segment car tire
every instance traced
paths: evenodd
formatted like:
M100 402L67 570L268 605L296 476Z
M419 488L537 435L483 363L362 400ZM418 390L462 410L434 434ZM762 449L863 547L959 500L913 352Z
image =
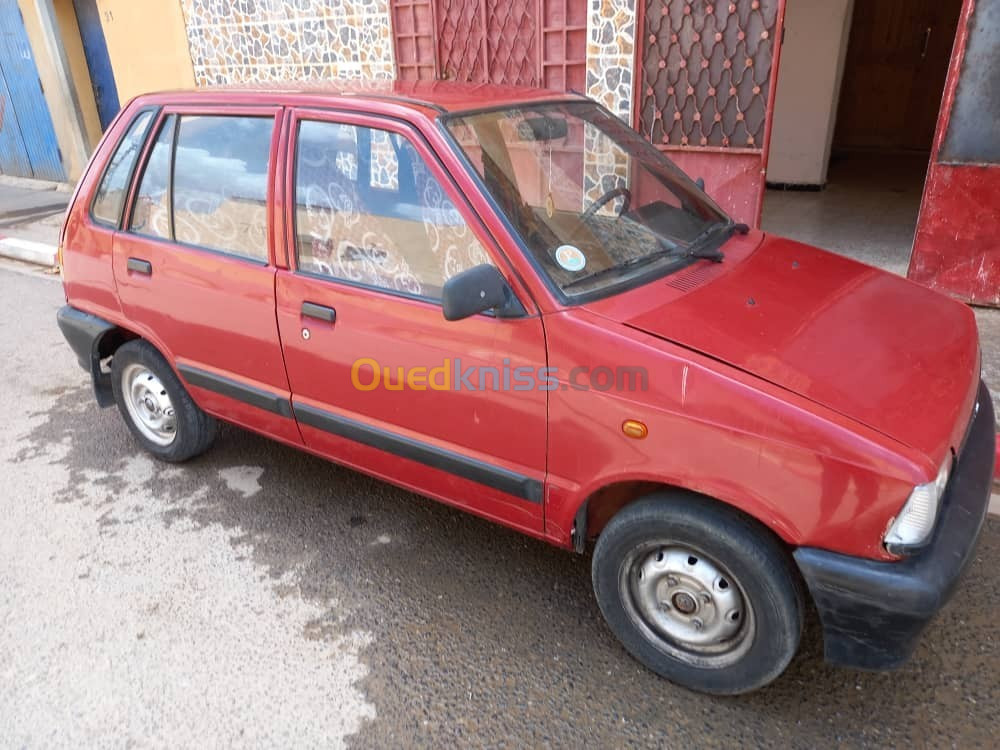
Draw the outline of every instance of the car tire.
M678 491L653 494L628 505L612 518L597 540L592 561L592 580L598 604L611 630L638 661L664 678L695 691L721 695L743 694L767 685L783 672L798 649L803 626L804 606L801 583L791 559L781 542L761 524L732 508L708 498Z
M217 428L217 421L197 406L175 373L155 347L142 339L126 342L115 351L111 364L112 389L119 411L137 441L150 453L162 461L181 462L203 453L213 442Z

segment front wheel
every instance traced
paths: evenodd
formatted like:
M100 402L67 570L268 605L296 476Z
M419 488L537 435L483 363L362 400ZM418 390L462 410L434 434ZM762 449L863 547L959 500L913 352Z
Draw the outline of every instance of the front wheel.
M778 540L755 521L722 504L691 494L666 492L652 495L627 506L608 523L598 540L593 557L592 575L596 598L610 628L633 656L655 673L690 689L713 694L740 694L760 688L780 676L798 649L803 623L803 601L801 588L790 558Z

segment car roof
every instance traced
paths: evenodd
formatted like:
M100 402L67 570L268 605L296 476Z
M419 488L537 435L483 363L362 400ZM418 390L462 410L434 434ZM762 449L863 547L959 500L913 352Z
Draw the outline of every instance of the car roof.
M281 104L285 99L328 99L348 98L392 103L416 109L433 110L440 114L451 113L537 102L585 98L582 94L538 88L446 81L416 81L382 80L370 81L333 79L325 81L304 81L214 86L190 90L165 91L140 96L139 100L160 103L182 100L187 103L200 101L209 102L243 101L251 99L259 103Z

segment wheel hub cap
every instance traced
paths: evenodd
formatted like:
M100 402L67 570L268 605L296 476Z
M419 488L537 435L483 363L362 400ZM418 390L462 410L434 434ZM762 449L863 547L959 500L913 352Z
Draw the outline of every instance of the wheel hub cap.
M126 368L122 374L122 391L126 407L135 425L146 438L159 445L166 446L173 442L176 436L176 420L174 408L165 388L158 377L142 365L134 364Z
M699 553L680 547L659 547L637 557L633 562L631 579L632 599L640 617L654 633L690 652L717 653L736 646L745 617L743 597L734 581L717 565Z

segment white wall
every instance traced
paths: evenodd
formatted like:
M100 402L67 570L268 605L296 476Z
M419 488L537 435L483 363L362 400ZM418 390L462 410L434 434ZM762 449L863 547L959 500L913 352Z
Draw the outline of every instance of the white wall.
M836 110L849 33L853 0L788 0L785 21L786 36L781 55L767 179L769 183L825 184L836 115Z

